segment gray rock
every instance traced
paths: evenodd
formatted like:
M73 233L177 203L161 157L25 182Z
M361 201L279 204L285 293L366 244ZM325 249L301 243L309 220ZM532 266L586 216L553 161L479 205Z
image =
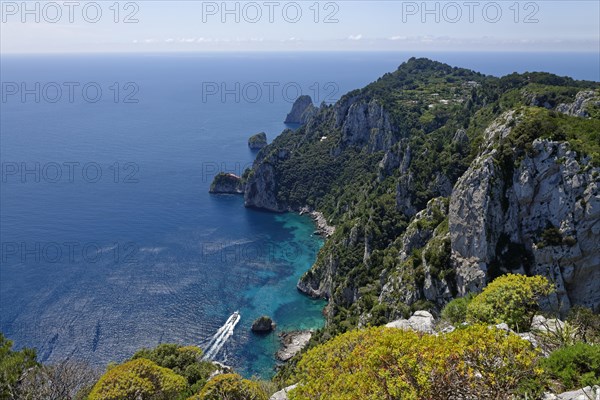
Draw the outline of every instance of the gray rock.
M523 339L529 341L535 348L539 347L539 344L536 338L533 334L529 332L524 332L526 333L518 333L517 335Z
M537 315L533 318L530 330L533 332L540 332L545 333L549 332L552 333L556 333L564 329L565 323L558 319L547 319L541 315Z
M433 317L429 312L425 311L416 311L408 320L404 319L400 319L389 323L385 325L386 327L407 330L411 330L419 332L434 334L435 321Z
M562 113L573 116L582 117L584 118L589 116L587 109L588 105L593 104L597 106L600 105L600 96L597 92L591 91L582 91L577 94L574 102L567 104L564 103L557 106L556 110Z
M297 98L293 104L292 108L290 112L286 117L284 123L303 124L307 122L309 118L313 116L316 112L316 108L313 104L311 97L307 95L302 95Z
M600 233L593 228L600 222L600 195L598 179L593 177L600 173L600 168L591 166L586 159L581 159L567 144L546 140L535 140L532 145L532 151L525 155L508 179L495 159L497 151L493 144L507 135L511 128L511 121L519 116L506 114L488 128L485 135L492 143L473 162L470 167L455 185L450 201L449 224L451 238L452 262L456 270L459 295L481 290L488 283L488 269L493 266L503 272L547 275L557 285L557 294L545 301L544 308L560 308L565 313L573 303L596 309L600 306L600 252ZM540 246L540 235L549 225L557 227L564 238L573 239L556 246ZM520 264L501 264L507 252L512 252L511 260L521 260Z
M589 386L582 389L566 392L560 394L556 394L546 393L543 399L546 400L600 400L600 386L596 386L592 387Z
M386 324L385 326L389 328L393 328L407 330L413 329L412 328L408 320L404 319L400 319L393 321Z
M277 185L274 165L279 161L283 160L289 157L289 151L282 149L276 152L269 154L263 159L256 160L253 166L252 171L245 185L244 196L244 203L246 207L251 207L260 208L276 212L284 212L288 210L287 205L279 201L276 194Z
M435 322L434 318L430 312L426 311L417 311L409 318L408 322L415 331L427 333L433 333L434 331Z
M287 387L273 394L270 398L270 400L287 400L288 398L287 394L298 386L296 384Z
M351 98L346 103L336 104L336 126L342 130L342 148L349 146L365 146L369 152L375 152L390 149L396 141L393 134L389 114L384 110L383 106L373 99L369 101L361 98Z
M294 332L289 332L281 334L280 336L282 347L276 354L277 359L281 361L286 362L300 352L307 345L310 340L312 336L312 331L298 331Z
M513 332L512 331L506 323L501 323L496 325L495 324L495 328L509 332Z

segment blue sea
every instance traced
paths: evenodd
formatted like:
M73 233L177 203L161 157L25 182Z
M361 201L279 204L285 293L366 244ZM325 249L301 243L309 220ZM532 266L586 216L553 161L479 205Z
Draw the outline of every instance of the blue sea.
M219 170L241 174L256 156L247 147L247 137L263 130L271 140L287 127L282 122L298 94L310 94L317 103L331 103L349 90L362 87L414 55L423 56L494 75L537 70L543 70L580 79L600 80L599 54L515 53L296 53L249 53L245 54L184 54L1 56L2 93L0 126L1 192L0 330L19 347L36 347L40 361L53 362L70 356L99 365L128 358L139 348L170 342L211 347L215 359L233 366L247 376L270 377L276 364L277 335L255 336L250 331L252 320L266 313L277 322L277 331L321 328L324 302L308 299L296 290L296 281L311 266L322 243L309 217L292 214L275 214L244 208L242 196L208 194L211 179ZM231 315L238 310L240 318L236 325Z

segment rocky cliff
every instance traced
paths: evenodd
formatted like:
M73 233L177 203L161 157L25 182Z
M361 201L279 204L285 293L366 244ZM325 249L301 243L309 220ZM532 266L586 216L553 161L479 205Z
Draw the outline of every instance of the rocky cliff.
M298 289L311 296L329 299L326 311L330 328L342 331L355 325L382 324L424 308L437 313L451 298L482 289L492 278L507 272L546 275L557 285L558 293L545 306L565 310L577 303L596 309L600 307L600 198L598 190L600 151L600 117L597 113L598 83L576 81L542 73L508 76L500 79L422 59L411 59L392 74L387 74L367 87L344 95L335 105L319 107L297 131L287 130L259 153L245 185L245 205L279 212L304 209L319 210L327 221L336 227L321 250L313 267L299 280Z
M240 177L234 174L221 172L215 176L209 190L210 193L217 194L244 194L244 186Z
M591 165L591 160L578 154L566 143L543 139L535 139L527 153L521 155L518 149L510 147L511 156L502 163L499 146L490 145L474 160L470 168L458 181L451 195L449 217L452 258L456 271L459 295L480 289L492 278L504 272L545 275L555 282L558 289L555 305L565 311L576 303L597 309L600 304L600 177L600 169ZM508 113L486 131L486 143L501 144L511 132L510 126L524 116ZM506 160L512 168L506 171Z
M307 122L309 118L315 114L316 110L315 106L313 104L311 97L307 95L300 95L295 101L290 112L286 117L284 123L303 124Z

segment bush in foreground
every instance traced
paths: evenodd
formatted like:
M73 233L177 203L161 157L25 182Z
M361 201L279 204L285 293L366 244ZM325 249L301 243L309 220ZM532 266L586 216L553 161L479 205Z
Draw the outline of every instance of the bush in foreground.
M139 358L114 367L108 370L95 385L90 394L88 400L120 400L129 399L136 400L140 399L147 400L167 400L175 398L188 387L186 379L167 368L161 367L149 360L143 358Z
M260 386L257 382L244 379L239 374L223 374L215 377L206 384L198 395L192 397L188 400L268 400L268 395Z
M168 368L177 374L186 378L190 387L190 394L198 392L204 385L213 371L217 370L215 366L212 362L202 360L203 351L198 347L194 346L183 346L175 344L161 344L152 349L142 349L138 351L133 355L132 360L143 358L152 361L161 367Z
M385 328L374 328L346 333L308 351L298 363L295 379L300 384L290 395L291 400L325 399L407 399L452 399L507 398L519 391L521 382L539 377L542 373L536 366L538 352L532 348L530 343L511 333L480 325L475 325L447 334L437 336L420 334L410 331Z
M558 382L561 386L560 390L567 390L578 389L587 386L600 385L600 346L581 343L580 343L557 350L550 354L548 358L541 360L541 365L544 369L550 378Z
M468 305L472 300L474 296L472 294L468 294L467 296L459 298L454 299L447 304L443 309L441 313L441 319L453 325L458 325L466 322L467 316L467 309Z

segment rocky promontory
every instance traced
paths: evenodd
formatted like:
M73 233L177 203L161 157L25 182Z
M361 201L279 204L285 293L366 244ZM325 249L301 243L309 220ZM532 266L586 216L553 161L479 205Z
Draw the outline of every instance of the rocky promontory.
M307 95L302 95L297 98L292 107L292 109L285 119L284 123L288 123L303 124L312 116L316 113L317 109L313 104L311 97Z
M209 190L210 193L217 194L244 194L244 186L240 177L234 174L221 172L215 176Z
M277 359L281 361L286 362L297 354L307 345L310 340L312 336L312 331L294 331L280 334L280 338L282 347L276 354Z
M252 150L259 150L266 146L267 144L267 137L265 132L261 132L251 136L248 140L248 147Z

